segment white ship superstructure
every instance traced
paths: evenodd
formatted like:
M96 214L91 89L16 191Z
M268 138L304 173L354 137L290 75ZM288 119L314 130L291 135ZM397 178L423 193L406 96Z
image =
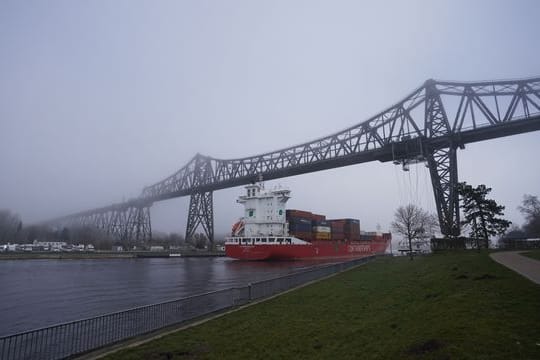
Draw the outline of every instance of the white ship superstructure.
M238 198L237 202L244 205L243 234L238 233L237 235L248 237L275 236L288 236L288 228L286 218L286 204L290 197L290 190L281 188L277 188L270 190L265 189L263 183L255 183L245 187L247 195L243 195Z

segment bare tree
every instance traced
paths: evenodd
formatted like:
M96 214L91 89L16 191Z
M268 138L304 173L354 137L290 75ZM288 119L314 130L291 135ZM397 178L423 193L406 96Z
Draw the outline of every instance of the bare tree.
M537 196L526 194L523 198L522 205L518 207L519 211L525 216L526 222L523 227L525 232L527 236L536 237L540 236L540 201Z
M419 207L413 204L407 204L409 205L399 207L394 214L394 220L391 225L393 230L407 238L409 247L409 252L411 260L413 259L412 242L416 239L421 239L433 234L437 225L437 221L436 217Z

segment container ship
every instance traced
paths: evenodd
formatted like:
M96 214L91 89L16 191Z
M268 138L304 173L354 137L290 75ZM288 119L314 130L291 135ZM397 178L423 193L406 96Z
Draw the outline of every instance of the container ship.
M286 204L290 197L290 190L282 188L276 188L272 190L266 190L262 182L245 186L246 193L238 198L237 202L244 206L244 217L233 225L230 237L226 237L225 250L227 257L244 260L277 260L355 258L384 253L391 241L391 233L369 232L360 231L360 220L350 218L342 219L326 219L326 216L300 210L286 210Z

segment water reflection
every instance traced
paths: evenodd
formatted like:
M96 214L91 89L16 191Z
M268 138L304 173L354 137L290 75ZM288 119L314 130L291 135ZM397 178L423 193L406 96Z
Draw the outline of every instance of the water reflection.
M224 258L155 258L149 259L36 260L4 260L0 262L0 310L2 314L0 325L0 336L54 324L126 309L133 307L175 299L220 289L245 285L249 283L280 276L324 263L324 261L250 262L245 262Z

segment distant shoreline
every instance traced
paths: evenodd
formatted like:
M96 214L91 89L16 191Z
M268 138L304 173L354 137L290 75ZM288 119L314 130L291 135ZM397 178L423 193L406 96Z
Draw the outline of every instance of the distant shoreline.
M215 251L214 252L200 251L177 252L171 251L123 251L119 252L107 251L96 251L92 252L8 252L0 253L0 260L23 260L46 259L122 259L145 258L163 258L186 257L221 257L225 256L225 252Z

